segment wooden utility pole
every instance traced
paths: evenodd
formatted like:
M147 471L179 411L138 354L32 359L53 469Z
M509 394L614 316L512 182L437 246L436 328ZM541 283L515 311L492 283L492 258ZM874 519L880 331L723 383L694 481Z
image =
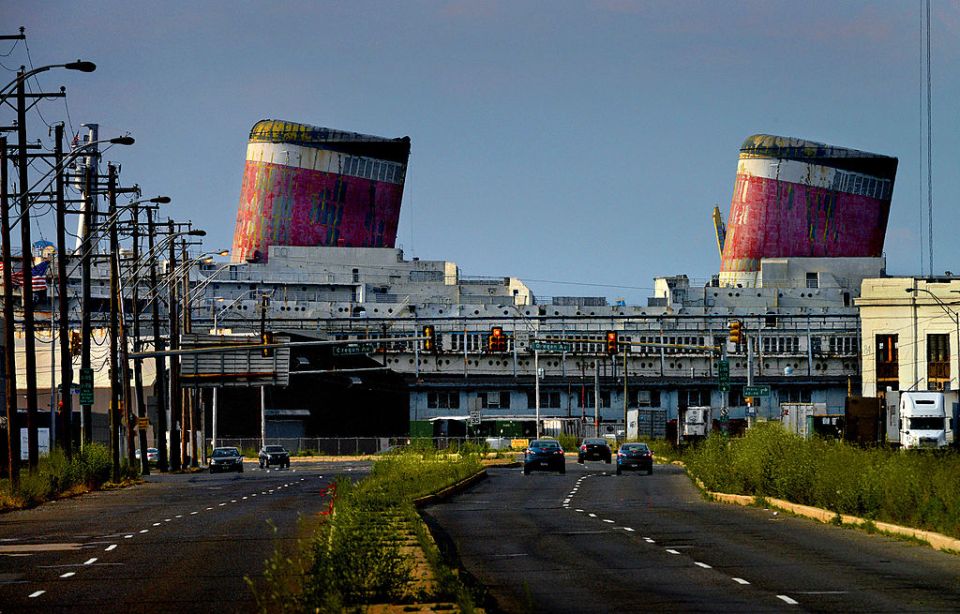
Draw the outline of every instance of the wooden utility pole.
M162 471L168 471L167 410L167 382L164 357L158 355L155 360L156 377L155 382L155 392L157 400L157 420L156 443L159 450L158 457L158 468ZM156 230L151 209L147 209L148 233L148 252L150 256L150 286L154 295L151 311L154 343L154 350L162 353L164 345L160 330L159 311L160 302L156 267L156 259L154 239Z
M4 291L3 300L3 330L4 350L3 355L4 397L7 426L8 472L12 488L19 489L20 477L20 431L17 410L17 392L15 358L14 310L12 292L12 259L10 247L10 221L9 217L7 141L6 137L0 137L0 243L2 243L2 275Z
M118 368L119 343L119 242L117 228L114 218L116 214L116 168L112 165L108 165L108 189L109 205L108 216L110 243L110 336L109 371L111 396L110 397L110 443L112 459L112 480L119 483L120 475L120 397L119 382L120 376Z
M73 370L69 339L70 333L69 310L69 300L67 294L67 259L65 225L66 206L64 201L63 136L63 123L55 125L56 197L57 201L56 216L56 241L57 285L59 320L61 400L62 406L57 422L56 429L60 446L68 458L72 457L73 428L72 411L72 380Z

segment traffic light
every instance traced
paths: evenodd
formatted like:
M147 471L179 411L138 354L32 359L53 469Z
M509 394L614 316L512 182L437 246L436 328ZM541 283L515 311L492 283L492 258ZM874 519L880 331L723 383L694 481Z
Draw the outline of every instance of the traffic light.
M82 337L80 331L70 331L70 341L69 345L70 351L71 356L79 356L82 351Z
M436 350L436 339L434 326L430 325L423 326L423 351L430 353L434 353Z
M740 344L743 340L743 333L741 329L742 323L737 320L733 320L728 323L729 331L729 342L736 344Z
M503 352L507 351L507 340L502 327L492 327L490 335L488 339L488 350L491 352Z
M618 336L617 332L613 331L607 331L606 336L606 353L609 355L616 355L618 352Z
M262 332L261 335L261 343L264 345L269 345L274 343L274 337L272 332ZM262 356L265 358L272 358L274 354L274 349L265 347L262 350Z

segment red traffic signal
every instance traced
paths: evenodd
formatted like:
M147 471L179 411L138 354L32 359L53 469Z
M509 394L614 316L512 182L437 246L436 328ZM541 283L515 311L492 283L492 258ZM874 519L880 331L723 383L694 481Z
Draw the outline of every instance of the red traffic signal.
M488 350L491 352L503 352L507 351L507 340L502 327L492 327L488 342Z
M616 355L619 349L618 336L617 332L613 331L607 331L606 336L606 353L609 355Z

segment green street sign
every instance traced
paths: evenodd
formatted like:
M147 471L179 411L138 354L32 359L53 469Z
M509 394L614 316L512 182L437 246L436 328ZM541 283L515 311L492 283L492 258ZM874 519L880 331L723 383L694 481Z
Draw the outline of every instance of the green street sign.
M571 347L570 343L537 341L532 341L529 348L533 351L542 352L571 352Z
M81 368L79 374L80 386L79 401L81 405L93 405L94 401L94 376L92 368Z
M375 352L375 348L373 344L357 344L359 345L335 346L333 349L333 354L338 356L349 355L354 355L365 354Z
M718 387L720 392L728 393L730 389L729 380L729 360L723 359L717 361L717 365Z
M756 385L754 386L745 386L743 389L743 397L764 397L770 395L770 389L769 385Z

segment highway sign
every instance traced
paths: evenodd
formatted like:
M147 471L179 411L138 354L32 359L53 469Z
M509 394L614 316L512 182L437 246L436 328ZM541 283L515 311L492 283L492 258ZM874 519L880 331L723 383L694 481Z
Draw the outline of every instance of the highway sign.
M338 356L349 355L356 355L376 352L376 347L372 344L350 344L352 345L340 346L335 346L333 349L333 354Z
M729 392L730 388L729 381L729 360L722 359L717 361L718 387L720 392Z
M762 397L770 395L770 389L769 385L755 385L753 386L745 386L743 389L743 397Z
M530 343L530 348L532 351L545 352L571 352L571 347L570 343L539 341L534 341Z
M80 385L79 401L81 405L92 405L94 402L94 376L92 368L81 368L79 373Z

